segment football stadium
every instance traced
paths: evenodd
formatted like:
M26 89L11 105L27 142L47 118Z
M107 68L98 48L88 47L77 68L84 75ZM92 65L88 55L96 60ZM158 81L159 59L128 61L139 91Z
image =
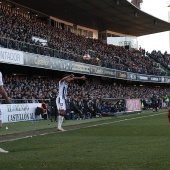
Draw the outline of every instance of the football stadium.
M151 53L138 45L137 37L166 31L170 31L170 23L149 14L141 10L142 0L55 0L0 0L0 7L0 135L0 170L17 170L21 169L36 170L46 169L51 170L169 170L170 164L169 144L170 138L170 91L170 55L167 51L163 52L155 49Z

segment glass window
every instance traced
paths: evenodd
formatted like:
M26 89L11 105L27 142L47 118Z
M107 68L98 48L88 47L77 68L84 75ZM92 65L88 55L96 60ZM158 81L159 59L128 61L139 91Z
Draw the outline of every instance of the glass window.
M112 37L111 34L107 33L107 37Z
M79 28L77 32L79 36L80 35L81 35L82 30Z
M93 38L93 32L91 31L88 32L88 37Z
M54 26L54 20L51 19L51 26L55 27Z
M87 31L85 30L83 30L83 34L86 38L87 36Z
M102 33L102 40L106 40L106 33Z
M98 39L101 40L101 33L98 34Z

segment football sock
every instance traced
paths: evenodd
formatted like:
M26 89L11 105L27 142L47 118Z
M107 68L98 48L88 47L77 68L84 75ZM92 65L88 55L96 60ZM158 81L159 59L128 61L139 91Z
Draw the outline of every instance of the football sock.
M64 116L59 115L58 118L58 128L61 128L64 117Z

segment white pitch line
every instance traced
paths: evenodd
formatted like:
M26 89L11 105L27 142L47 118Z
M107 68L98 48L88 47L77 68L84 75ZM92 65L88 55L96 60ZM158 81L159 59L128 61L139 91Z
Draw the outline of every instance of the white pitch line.
M161 113L155 114L144 116L138 117L126 119L114 121L113 122L101 123L99 124L91 125L84 127L70 129L62 132L62 133L64 132L76 130L81 129L85 129L87 128L100 126L105 125L117 123L128 121L139 119L150 117L157 116L167 113L165 112ZM19 138L12 139L1 141L0 142L0 143L9 142L13 141L20 140L28 138L32 138L33 137L42 135L42 136L55 133L57 132L51 132L49 133L44 133L37 135L32 135Z
M83 129L87 128L99 126L111 124L122 122L127 121L135 120L136 119L140 119L148 117L156 116L161 115L166 113L164 111L163 113L155 114L147 116L144 116L132 118L120 120L111 122L97 124L93 125L88 125L90 126L84 127L76 128L68 130L66 131L76 130L81 129L85 128Z

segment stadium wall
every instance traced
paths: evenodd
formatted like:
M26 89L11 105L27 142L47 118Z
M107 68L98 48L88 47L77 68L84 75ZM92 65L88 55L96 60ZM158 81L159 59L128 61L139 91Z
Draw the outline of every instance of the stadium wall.
M15 50L12 50L4 48L0 48L0 54L1 54L0 58L0 62L2 63L13 64L17 65L33 67L38 68L42 68L51 70L55 70L69 72L83 74L87 75L91 75L110 78L126 80L143 82L162 83L170 83L170 77L168 76L160 76L141 74L135 73L118 70L87 64L78 62L70 61L58 58L29 53L27 52L23 52Z

